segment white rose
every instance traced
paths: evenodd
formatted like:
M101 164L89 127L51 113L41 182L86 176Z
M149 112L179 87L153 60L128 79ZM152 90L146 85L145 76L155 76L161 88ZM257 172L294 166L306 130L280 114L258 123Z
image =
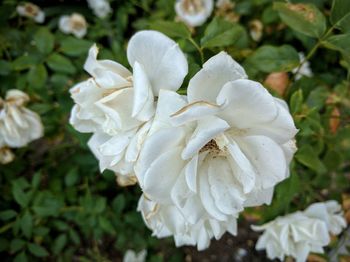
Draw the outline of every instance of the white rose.
M315 203L309 206L304 212L304 214L312 218L317 218L324 221L326 224L330 233L334 235L336 235L340 234L347 224L345 219L340 205L335 201L330 200L332 201L330 201Z
M70 122L79 132L95 132L89 143L90 147L100 162L101 170L107 168L125 175L132 170L145 136L149 130L154 114L160 89L176 91L181 85L188 70L186 58L176 43L161 33L154 31L141 31L133 36L129 42L127 50L128 60L133 69L133 74L123 66L113 61L107 60L97 60L98 51L95 45L90 49L88 58L85 64L84 68L93 78L78 84L70 90L76 104L72 110Z
M109 2L106 0L87 0L89 6L93 11L96 16L100 18L104 18L105 17L112 11Z
M301 212L297 212L283 217L278 217L273 221L261 226L252 226L253 231L265 231L258 240L256 247L257 250L261 250L266 249L267 254L269 259L279 258L282 262L286 256L291 256L296 259L297 262L301 262L306 261L307 257L310 252L323 253L323 247L329 244L330 240L328 232L327 225L322 220L311 218Z
M37 5L28 2L21 5L17 6L16 10L19 15L22 16L26 17L31 18L36 22L39 23L43 23L45 19L45 14Z
M2 138L3 143L10 147L16 148L26 146L30 142L43 136L43 127L39 115L32 111L24 107L24 104L29 101L29 97L23 92L19 90L9 90L6 95L5 99L0 106L0 135Z
M161 121L163 128L150 133L141 150L135 169L140 185L149 198L163 205L175 204L180 210L191 196L197 196L210 217L219 221L227 221L238 214L246 206L253 206L270 203L275 185L286 178L289 174L288 166L296 149L293 138L297 131L287 106L283 101L272 97L259 83L245 79L246 75L243 69L230 56L222 52L207 61L202 68L190 81L188 89L188 104L183 107L175 113L166 121ZM175 107L180 104L173 98L169 98L167 103L162 103L160 96L153 126L156 122L158 112L162 112L162 104ZM178 126L173 128L169 122Z
M213 0L178 0L175 4L175 10L177 15L179 19L183 21L190 26L194 27L199 26L205 23L205 22L211 14L213 10L213 6L214 6Z
M61 16L59 20L59 28L63 33L68 34L72 34L78 38L81 38L85 36L87 32L87 23L83 15L76 13L74 13L70 15L71 16L65 15Z

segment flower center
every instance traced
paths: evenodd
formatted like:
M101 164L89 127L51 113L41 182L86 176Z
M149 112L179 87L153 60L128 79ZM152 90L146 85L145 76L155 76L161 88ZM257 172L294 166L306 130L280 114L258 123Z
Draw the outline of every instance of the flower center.
M73 29L78 30L84 29L86 26L86 25L85 21L81 19L81 18L77 16L73 16L71 20L71 25Z
M204 9L204 5L202 0L186 0L184 1L183 2L183 9L188 13L193 15L198 13Z
M199 153L200 153L207 151L211 151L209 152L219 154L221 151L219 147L214 139L211 140L205 145L200 149Z
M32 16L36 16L39 12L39 8L36 6L30 3L28 3L25 5L25 9L26 13Z

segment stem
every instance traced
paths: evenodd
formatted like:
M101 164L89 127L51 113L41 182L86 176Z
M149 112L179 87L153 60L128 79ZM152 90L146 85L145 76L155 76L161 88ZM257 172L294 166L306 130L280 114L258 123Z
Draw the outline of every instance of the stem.
M201 58L201 62L203 65L204 61L204 56L202 48L194 41L192 37L189 37L188 39L195 47L199 53Z
M6 231L11 228L14 223L15 222L11 222L7 224L0 228L0 234L4 233Z

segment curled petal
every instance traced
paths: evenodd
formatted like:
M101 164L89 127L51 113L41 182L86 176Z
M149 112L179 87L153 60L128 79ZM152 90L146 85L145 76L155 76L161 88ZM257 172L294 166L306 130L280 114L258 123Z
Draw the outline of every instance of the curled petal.
M158 97L160 89L166 89L175 91L179 89L188 71L188 66L187 61L178 44L160 32L148 30L149 31L141 31L137 33L130 39L127 50L127 55L130 66L134 66L136 61L142 65L152 87L153 94Z
M222 88L226 83L234 80L248 78L243 68L225 52L221 52L211 58L204 64L202 69L190 80L189 85L187 92L188 96L188 99L190 103L197 101L206 101L212 103L216 103L216 99L219 93Z

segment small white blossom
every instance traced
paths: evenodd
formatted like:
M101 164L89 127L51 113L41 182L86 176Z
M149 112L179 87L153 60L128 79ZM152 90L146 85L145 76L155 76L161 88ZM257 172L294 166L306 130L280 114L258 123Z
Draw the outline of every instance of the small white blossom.
M144 262L146 261L147 251L145 250L143 250L138 253L132 250L127 250L123 258L123 262Z
M310 66L310 62L309 61L305 61L305 57L303 53L301 52L299 52L299 57L301 65L300 69L299 66L291 71L295 74L295 79L298 80L302 78L304 76L308 77L312 77L313 75L313 73Z
M259 42L261 40L263 33L263 25L261 21L257 19L255 19L249 22L249 32L251 37L254 41Z
M96 16L100 18L104 18L105 17L112 11L109 2L106 0L87 0L89 6L93 11Z
M29 101L28 95L23 92L19 90L9 90L6 94L5 100L0 103L0 136L3 144L7 145L9 147L16 148L26 146L30 142L39 138L43 135L43 127L39 115L32 111L24 107L26 102Z
M71 16L65 15L61 16L59 20L59 28L63 33L68 34L72 34L78 38L81 38L85 36L87 32L87 23L83 15L76 13L74 13L70 15Z
M304 212L307 216L314 218L317 218L324 221L326 224L330 233L334 235L336 235L340 234L347 224L342 212L341 205L335 201L331 200L331 201L315 203L309 206Z
M18 14L21 16L27 17L32 19L36 22L39 23L43 23L45 19L45 14L37 5L28 2L21 5L17 6L16 11L17 9Z
M261 226L252 226L253 231L265 231L258 240L256 247L257 250L261 250L266 249L267 255L269 259L279 258L282 262L286 256L291 256L296 259L297 262L302 262L306 261L307 257L310 252L323 253L323 247L329 244L330 240L327 227L325 223L322 220L311 218L301 212L297 212L283 217L278 217L273 221Z
M205 22L211 14L213 10L213 4L214 6L213 0L178 0L175 4L175 10L177 15L179 19L186 23L188 25L194 27L199 26L205 23Z
M313 204L303 211L299 211L282 217L278 217L274 220L261 226L252 226L253 231L265 231L258 240L256 247L257 250L261 250L266 249L267 254L270 259L279 258L282 262L286 256L292 256L298 262L302 262L306 261L307 257L310 252L323 253L323 247L328 245L330 241L329 233L336 235L340 234L342 230L346 227L346 222L343 216L340 205L335 201L327 201Z

